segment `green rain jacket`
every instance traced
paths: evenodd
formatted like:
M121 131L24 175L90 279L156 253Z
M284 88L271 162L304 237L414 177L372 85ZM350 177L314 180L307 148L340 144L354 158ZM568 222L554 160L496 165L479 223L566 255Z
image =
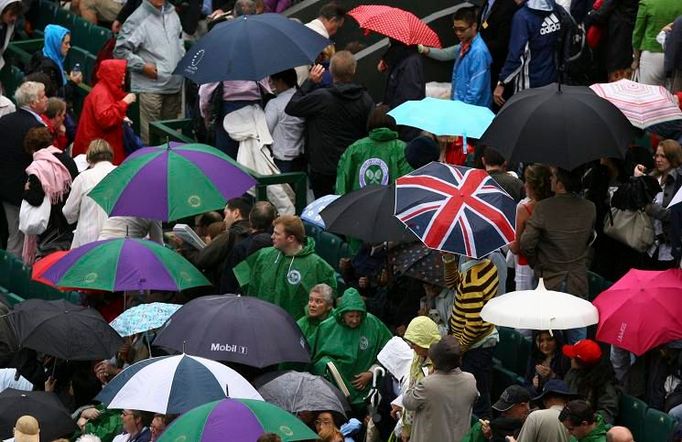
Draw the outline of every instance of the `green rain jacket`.
M312 356L313 364L312 373L326 376L330 381L334 382L327 369L327 362L333 362L340 373L349 392L351 405L357 406L363 404L365 395L371 387L370 383L361 391L356 390L351 383L355 375L369 370L374 363L379 352L392 336L388 328L376 316L366 312L365 304L357 290L352 288L346 290L333 314L319 325L314 341ZM343 321L344 312L359 311L363 313L363 321L355 328L349 328Z
M358 140L349 147L340 158L337 169L336 194L341 195L364 187L369 184L388 185L392 183L399 177L412 171L405 158L405 148L406 144L398 139L398 133L387 128L377 128L370 131L369 136Z
M234 273L245 295L254 296L280 306L294 318L300 318L305 311L308 300L309 292L315 284L326 283L335 291L337 286L334 269L325 261L314 253L315 243L313 239L308 237L304 246L300 252L293 256L286 256L280 251L273 247L264 248L253 254L234 268Z
M569 442L606 442L606 435L607 431L611 428L611 425L607 423L604 418L600 413L596 413L596 426L594 430L584 437L579 439L572 436L569 440Z
M303 334L306 338L312 348L315 335L319 326L324 320L320 320L316 318L310 318L308 315L308 311L307 307L305 308L306 314L298 320L297 323ZM332 317L334 313L334 308L328 312L328 313L325 319Z

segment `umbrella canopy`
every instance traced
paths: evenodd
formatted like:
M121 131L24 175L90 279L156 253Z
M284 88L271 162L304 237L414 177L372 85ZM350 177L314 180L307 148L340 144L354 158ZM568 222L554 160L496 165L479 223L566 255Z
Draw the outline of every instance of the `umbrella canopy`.
M246 15L218 24L190 48L175 69L174 74L182 75L198 84L230 80L250 80L257 81L275 73L298 66L311 64L323 49L330 44L328 40L299 22L291 20L280 14L267 13L258 15Z
M54 284L50 281L46 280L43 275L52 265L58 261L64 256L69 253L68 249L63 251L57 251L50 254L38 260L33 264L32 269L32 280L54 287Z
M256 184L255 179L245 172L227 155L215 148L201 144L172 144L139 149L127 158L123 163L104 178L88 195L100 205L109 216L135 216L165 221L170 221L218 209L222 209L230 198L240 196Z
M599 312L599 323L596 336L598 340L612 344L625 349L639 356L657 346L675 340L682 339L682 270L674 269L663 271L649 271L633 269L596 298L593 302Z
M63 300L48 301L40 299L29 299L16 305L11 315L12 320L20 345L64 360L85 361L107 359L113 356L124 342L116 332L102 317L96 310L86 307L76 305Z
M623 158L633 135L632 127L621 111L608 101L601 98L587 87L551 84L544 87L527 89L516 94L508 100L481 138L480 142L497 150L510 162L537 162L572 170L585 163L604 157Z
M662 86L647 85L626 79L622 79L615 82L594 84L590 87L596 94L612 103L623 112L632 125L641 129L663 122L682 119L682 112L671 93Z
M229 397L262 400L261 396L251 384L234 370L220 363L203 358L182 354L182 355L151 358L135 363L121 372L103 388L96 398L111 409L133 409L165 414L173 414L184 413L194 408L209 402Z
M673 197L669 204L668 203L668 208L672 207L673 206L682 202L682 186L676 193Z
M464 136L472 138L480 138L493 121L495 114L488 108L469 104L459 101L440 99L428 97L420 100L412 100L404 102L392 110L388 114L392 116L398 124L415 127L440 136Z
M127 309L109 324L123 337L129 336L158 328L162 326L170 316L179 309L181 305L156 302L155 303L143 304Z
M18 418L25 415L33 416L38 420L40 427L40 442L50 442L64 436L70 436L77 428L68 411L61 402L56 394L50 392L36 391L22 391L9 388L0 393L0 440L13 438L13 428Z
M420 44L431 47L441 48L441 44L437 34L420 19L412 13L398 8L381 5L360 5L347 13L356 20L361 28L367 31L372 31L397 40L409 46Z
M308 344L299 327L287 312L278 306L254 297L245 297L234 295L216 295L197 298L186 304L169 319L154 341L154 345L177 350L219 361L229 361L260 368L284 362L310 362L310 354Z
M422 242L414 242L407 244L403 244L390 250L389 253L389 262L393 267L393 272L398 275L404 275L418 280L424 282L442 287L445 287L442 259L439 253L427 247Z
M328 411L336 413L345 418L346 412L350 411L350 407L342 393L332 384L324 378L306 372L286 371L265 374L257 379L254 383L264 400L294 414L305 411Z
M180 291L191 287L211 285L209 281L192 264L179 254L152 241L132 238L118 238L92 242L72 250L52 266L43 274L43 278L60 287L66 287L112 291L139 290L149 289L175 291Z
M331 194L320 197L304 208L303 212L301 214L301 219L324 229L326 228L324 221L320 215L320 212L324 209L331 203L341 196Z
M494 179L483 170L432 162L396 180L395 216L417 235L425 245L433 249L464 255L475 258L480 258L513 241L515 236L514 230L516 203L497 183Z
M322 218L328 231L348 236L372 244L380 243L386 241L409 241L416 238L393 216L395 193L394 186L368 185L362 188L346 194L337 199L319 213Z
M481 312L481 318L485 321L499 326L537 330L564 330L588 326L597 323L599 319L597 309L588 301L573 295L561 292L547 290L541 277L537 289L511 292L492 299L486 303Z
M229 439L230 442L252 442L265 432L271 432L279 435L282 441L317 440L318 436L296 417L276 406L262 401L229 398L203 405L188 412L176 419L165 431L158 440L162 442L190 441L197 442L222 442Z

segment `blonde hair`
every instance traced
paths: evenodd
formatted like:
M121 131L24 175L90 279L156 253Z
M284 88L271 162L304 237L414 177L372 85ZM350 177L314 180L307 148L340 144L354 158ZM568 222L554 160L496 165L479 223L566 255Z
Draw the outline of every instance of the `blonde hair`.
M86 159L89 164L93 164L97 163L101 161L113 161L114 155L113 150L110 145L106 140L102 139L94 139L89 145L86 154Z
M330 65L330 69L333 79L342 82L347 83L352 81L356 72L357 62L351 52L346 50L336 52L331 58Z

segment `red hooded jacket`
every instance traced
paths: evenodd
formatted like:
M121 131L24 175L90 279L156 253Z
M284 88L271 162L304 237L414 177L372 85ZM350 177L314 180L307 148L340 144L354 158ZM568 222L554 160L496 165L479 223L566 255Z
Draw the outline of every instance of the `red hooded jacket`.
M91 141L98 138L106 140L111 146L114 152L114 164L118 165L125 159L125 153L123 143L123 119L125 118L128 104L122 100L126 94L123 88L127 63L125 60L112 60L103 60L100 65L97 74L99 80L85 99L79 121L72 152L73 157L86 152Z

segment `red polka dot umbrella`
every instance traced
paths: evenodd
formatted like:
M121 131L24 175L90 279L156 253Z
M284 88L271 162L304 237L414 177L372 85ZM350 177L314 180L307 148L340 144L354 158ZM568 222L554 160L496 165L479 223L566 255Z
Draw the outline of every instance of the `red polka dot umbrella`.
M437 34L420 19L412 13L401 9L382 5L362 5L351 10L348 14L354 18L358 23L360 27L366 31L372 31L397 40L408 45L414 45L421 44L430 47L440 48L441 44Z

